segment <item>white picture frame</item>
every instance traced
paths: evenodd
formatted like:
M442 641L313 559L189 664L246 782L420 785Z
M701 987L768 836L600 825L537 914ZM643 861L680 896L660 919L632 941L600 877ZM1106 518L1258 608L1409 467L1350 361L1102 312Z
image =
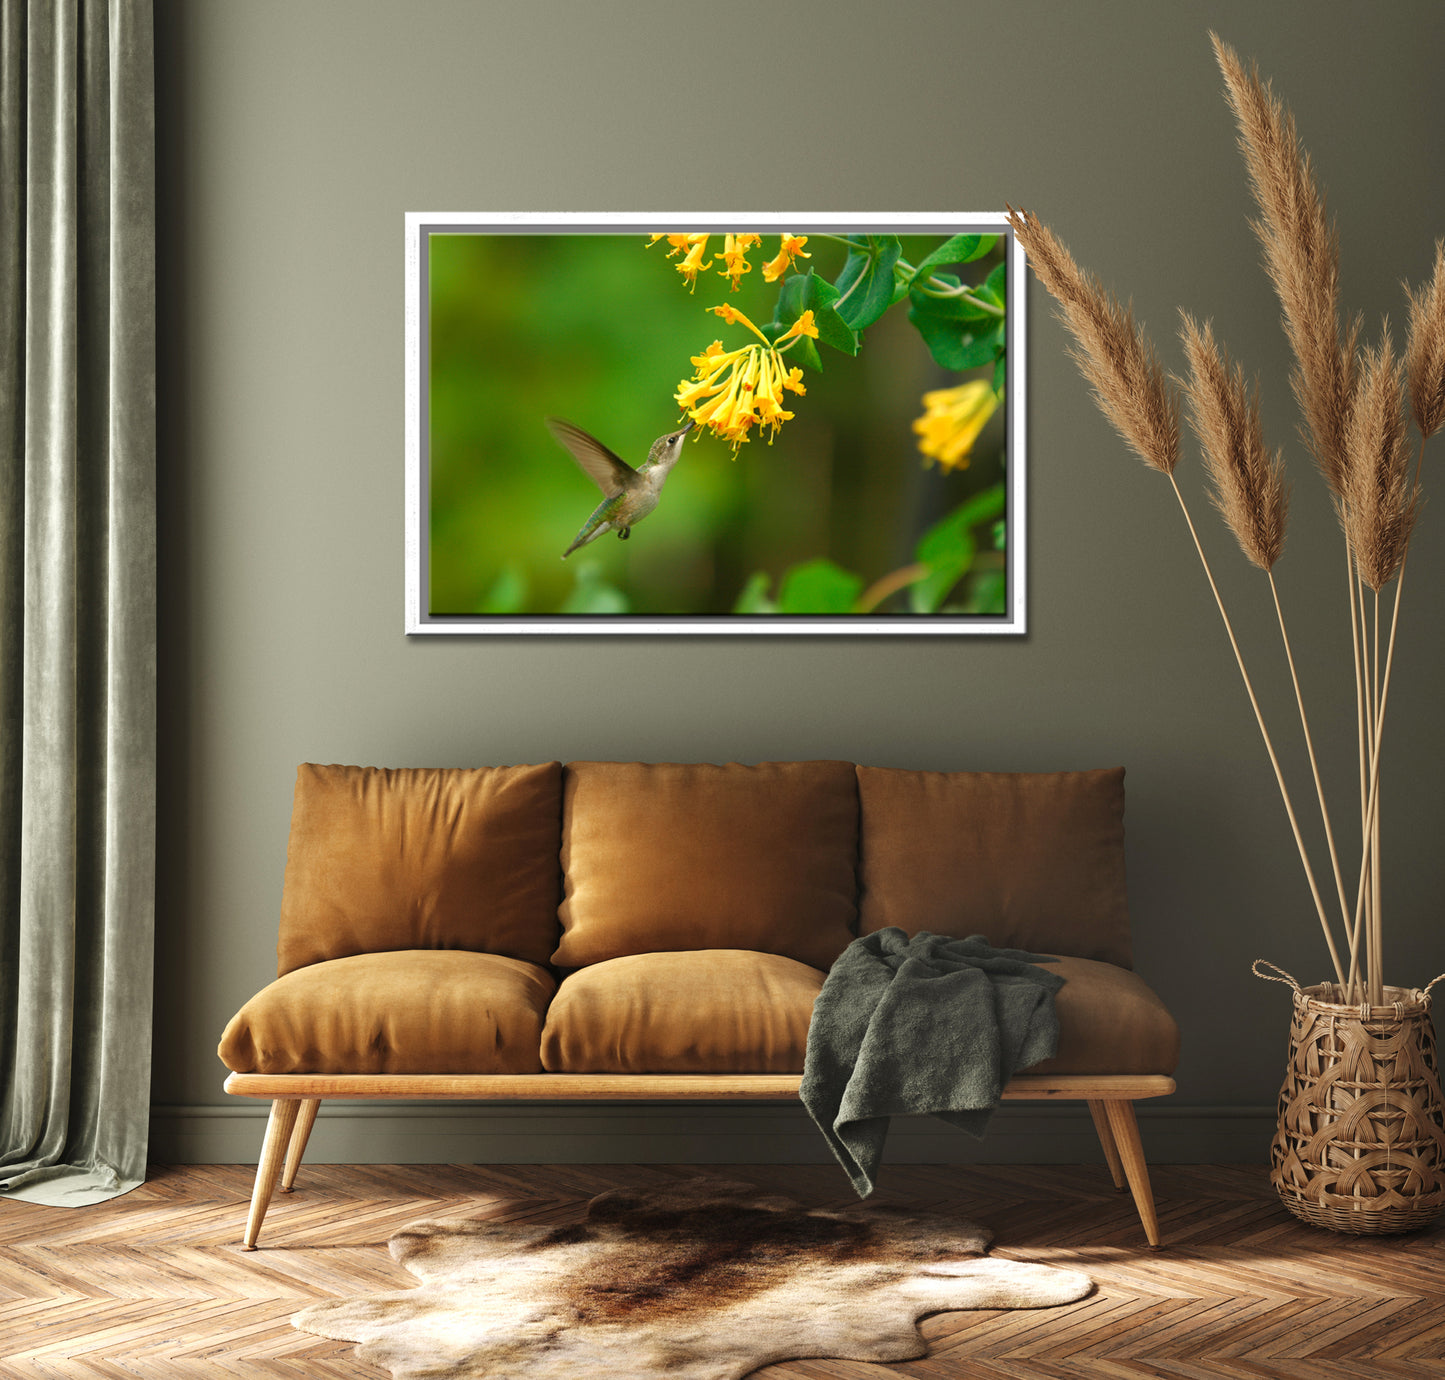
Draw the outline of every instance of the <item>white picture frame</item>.
M1020 635L1027 631L1026 338L1024 257L1002 213L795 214L469 213L406 213L405 220L405 632L425 636L637 635L856 636ZM1004 509L1002 551L989 557L1002 571L1002 607L985 612L933 611L800 613L629 609L619 612L573 612L517 608L502 613L458 607L433 594L433 481L432 389L433 257L440 236L636 236L636 254L651 254L656 275L670 276L680 261L663 241L647 249L650 237L670 234L725 235L744 232L765 236L856 237L861 249L863 237L984 235L999 237L993 253L1006 268L1006 335L1003 358L1001 477ZM724 335L725 323L700 313L728 298L729 281L720 274L699 279L693 293L699 315L697 349L705 348L704 334ZM538 419L535 463L569 466L565 451L547 436ZM599 493L584 482L567 507L579 522ZM633 465L642 459L636 439L600 437L621 452L627 444ZM662 542L665 526L656 519L639 530L642 542ZM751 463L766 443L755 436L737 449ZM796 416L805 409L808 398L787 399ZM784 593L786 572L778 570L772 592ZM782 448L790 433L785 425L773 449ZM679 355L677 379L692 366ZM447 241L448 252L467 248L461 241ZM997 602L998 577L994 574L990 596ZM675 290L686 296L689 287L679 278ZM724 443L705 437L715 451ZM589 418L598 434L606 429ZM668 425L679 425L677 410Z

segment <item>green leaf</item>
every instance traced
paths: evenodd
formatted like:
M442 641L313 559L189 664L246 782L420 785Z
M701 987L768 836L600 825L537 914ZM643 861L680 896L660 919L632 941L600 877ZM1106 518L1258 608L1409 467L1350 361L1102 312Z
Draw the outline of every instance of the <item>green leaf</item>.
M993 389L1000 398L1004 397L1006 382L1006 354L1001 353L998 357L995 366L993 381Z
M850 611L864 585L862 577L845 570L826 558L817 559L791 567L783 577L779 591L778 611L785 614L842 614Z
M791 343L782 357L786 364L797 363L816 372L822 372L824 366L815 342L809 337L804 336L798 339L795 345Z
M592 615L623 614L629 612L629 603L624 593L603 580L600 574L600 566L595 563L587 563L577 567L573 589L561 605L560 612L564 614Z
M849 354L856 354L857 342L851 331L838 317L831 304L837 292L831 285L810 273L794 275L786 279L777 299L773 319L760 328L770 342L774 342L794 324L803 311L812 308L822 338L826 327L829 333L840 342L837 347ZM795 363L822 373L823 363L815 341L810 337L804 336L788 343L782 357L789 365ZM846 338L846 348L841 342ZM825 324L824 317L831 318Z
M874 238L862 234L845 236L850 247L848 256L834 283L841 296L848 293L876 262L879 250Z
M525 573L514 564L508 564L501 571L479 603L476 612L484 614L511 614L521 612L525 607L528 591L528 583Z
M1000 263L991 272L977 294L1001 307L1006 307L1007 268L1006 263Z
M760 571L752 574L734 603L732 613L745 615L774 614L778 611L778 607L768 594L772 578L765 572Z
M933 566L952 564L962 560L965 566L970 563L976 551L976 545L970 533L969 524L961 519L961 510L956 509L934 524L917 542L914 553L917 563Z
M969 614L1002 614L1006 612L1006 598L1007 586L1005 573L999 571L985 571L970 577L968 590L960 611Z
M1004 512L1006 501L1006 486L1002 481L973 495L952 514L953 518L971 528L1000 517Z
M901 243L895 235L883 236L849 236L850 252L834 285L841 296L836 310L844 322L856 332L860 332L881 317L894 300L895 282L894 267L901 255Z
M914 292L908 317L925 341L935 361L946 369L960 371L992 364L1004 354L1006 341L1006 321L1001 318L988 318L983 321L960 321L933 309L931 304L939 299L921 298Z
M773 320L768 324L780 334L793 324L804 308L809 289L807 280L812 274L799 273L791 275L784 280L774 307Z
M769 325L778 327L776 334L786 332L806 310L812 310L820 341L848 355L857 355L858 339L855 333L839 314L834 305L840 296L837 287L810 271L787 279L779 296L773 320Z
M982 286L970 287L968 296L937 296L937 287L959 288L963 284L955 274L937 273L931 276L934 288L931 292L916 283L909 291L911 304L920 311L946 320L985 322L1001 320L1002 305L985 296Z
M999 237L995 235L973 234L953 235L920 262L913 276L926 282L929 276L945 265L973 262L987 255L995 246Z
M914 613L932 613L937 611L954 587L971 566L977 553L977 543L972 529L999 517L1006 502L1006 487L1001 482L974 495L947 515L926 532L915 547L915 560L929 568L929 574L909 588L910 607Z
M967 531L949 527L941 534L938 529L948 524L947 518L920 541L918 559L929 567L929 574L909 587L909 605L913 613L934 613L972 564L976 551L976 544ZM930 544L933 537L931 558L923 554L924 548Z

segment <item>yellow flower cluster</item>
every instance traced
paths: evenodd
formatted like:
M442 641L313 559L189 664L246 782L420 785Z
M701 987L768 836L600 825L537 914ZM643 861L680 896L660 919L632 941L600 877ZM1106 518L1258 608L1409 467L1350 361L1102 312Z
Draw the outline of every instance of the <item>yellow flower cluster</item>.
M911 424L919 437L918 446L929 466L936 460L945 471L967 467L973 446L979 434L998 406L998 396L987 381L973 380L952 388L924 393L922 401L927 411Z
M710 234L696 233L652 233L647 247L665 239L670 247L668 258L682 257L676 268L689 284L690 290L695 290L697 273L710 267L715 260L706 253ZM762 236L755 234L726 234L721 258L724 266L717 272L731 280L732 290L737 291L742 276L752 269L747 257L750 250L761 244ZM762 266L764 279L768 284L777 281L797 258L811 258L803 249L808 237L782 234L778 254Z
M733 292L737 290L742 276L752 268L746 257L750 249L761 243L761 236L753 234L729 234L725 236L723 258L725 266L720 272L720 276L730 277Z
M783 407L783 390L802 395L805 391L800 368L787 368L777 347L801 336L818 336L811 311L805 311L787 332L773 345L745 315L726 304L709 309L730 324L742 323L761 341L733 350L724 350L721 341L714 341L703 354L692 357L694 377L681 383L674 397L679 406L697 425L730 442L734 452L748 437L749 427L770 428L769 444L783 422L795 416Z

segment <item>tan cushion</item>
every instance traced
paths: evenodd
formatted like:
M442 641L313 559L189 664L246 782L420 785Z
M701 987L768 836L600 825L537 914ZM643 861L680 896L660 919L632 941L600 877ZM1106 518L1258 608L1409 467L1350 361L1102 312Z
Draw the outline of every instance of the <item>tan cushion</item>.
M560 1072L675 1073L715 1072L756 1073L802 1072L812 1004L825 979L821 971L785 957L737 950L704 950L624 956L583 968L564 979L552 1003L542 1037L542 1062L547 1070Z
M552 961L570 969L626 955L657 951L743 949L783 955L825 969L852 938L856 915L857 786L852 764L839 762L661 765L580 762L565 769L562 857L566 889L560 911L563 934Z
M1063 976L1067 980L1055 997L1060 1032L1057 1056L1019 1072L1074 1074L1172 1074L1177 1065L1180 1045L1179 1028L1161 1000L1136 973L1108 963L1063 956L1058 962L1040 965Z
M889 926L961 937L981 934L995 946L1074 955L1132 967L1132 958L1125 883L1123 769L1033 774L910 771L859 766L857 770L862 823L859 933L866 934Z
M354 954L426 948L475 950L545 964L557 938L556 908L560 897L560 763L467 769L384 769L306 764L298 770L280 921L278 972L282 975L305 965Z
M513 958L462 951L422 950L353 956L305 966L276 980L249 1001L226 1027L217 1053L230 1070L246 1073L460 1074L541 1072L537 1045L555 980L545 970Z

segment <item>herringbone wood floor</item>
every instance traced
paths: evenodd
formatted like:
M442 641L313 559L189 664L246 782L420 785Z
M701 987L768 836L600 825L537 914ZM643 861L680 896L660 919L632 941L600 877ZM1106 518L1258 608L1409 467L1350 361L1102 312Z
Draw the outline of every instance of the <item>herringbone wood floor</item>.
M1277 1205L1258 1166L1157 1167L1152 1171L1165 1245L1146 1249L1132 1203L1114 1190L1103 1167L889 1167L877 1198L971 1217L995 1228L997 1255L1083 1269L1097 1281L1097 1292L1074 1305L1037 1311L951 1313L924 1322L929 1357L891 1366L803 1360L758 1371L767 1380L1026 1380L1030 1377L1149 1377L1344 1380L1445 1375L1445 1227L1396 1239L1341 1237L1298 1224ZM724 1170L655 1166L304 1166L295 1195L277 1195L256 1254L238 1249L253 1171L243 1166L155 1168L148 1184L105 1206L77 1211L0 1202L0 1377L377 1377L383 1374L354 1360L351 1347L292 1330L289 1315L312 1300L405 1287L414 1282L385 1252L384 1241L395 1229L419 1217L462 1214L546 1222L574 1221L594 1193L705 1172L724 1173L820 1206L857 1202L833 1166L742 1167Z

